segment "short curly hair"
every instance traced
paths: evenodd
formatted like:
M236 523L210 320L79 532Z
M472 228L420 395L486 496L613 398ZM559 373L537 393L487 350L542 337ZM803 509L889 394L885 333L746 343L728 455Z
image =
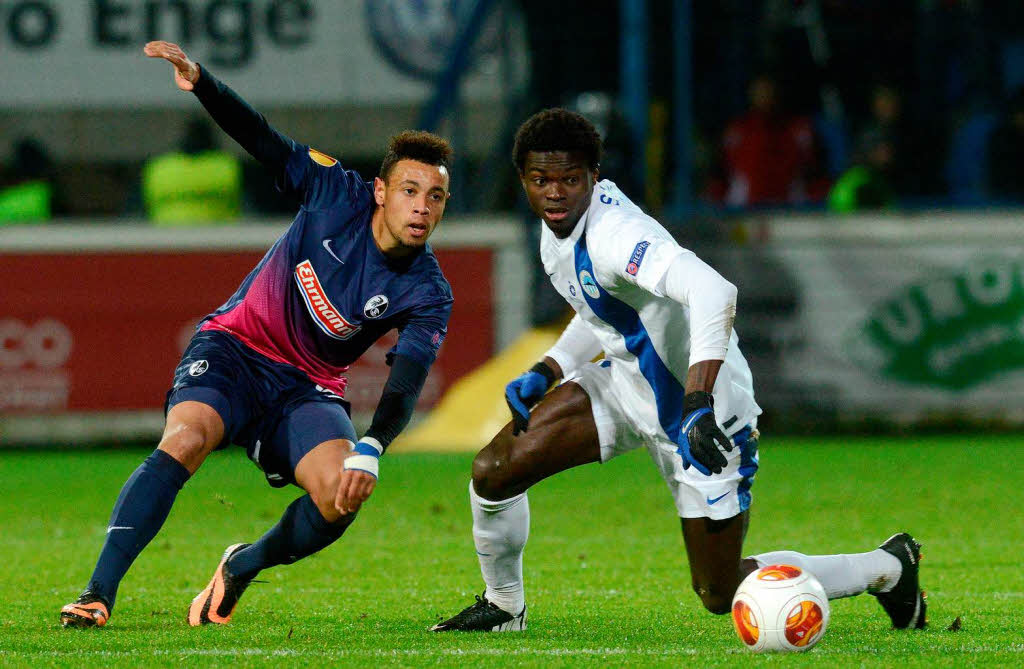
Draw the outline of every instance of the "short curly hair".
M590 169L598 171L602 155L602 142L599 134L594 125L582 115L562 108L553 108L540 111L524 122L516 132L512 154L513 162L520 174L524 173L527 154L531 151L557 151L578 152L583 154Z
M386 182L389 175L396 163L404 159L412 160L435 166L442 166L450 170L450 165L453 149L447 140L430 132L413 130L406 130L390 138L387 151L381 165L378 177Z

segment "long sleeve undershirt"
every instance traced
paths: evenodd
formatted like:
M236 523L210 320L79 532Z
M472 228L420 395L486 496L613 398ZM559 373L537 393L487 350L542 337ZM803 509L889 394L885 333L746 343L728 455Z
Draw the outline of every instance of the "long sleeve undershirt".
M728 349L735 316L737 288L693 253L680 253L672 262L661 281L664 294L689 309L690 339L689 366L705 360L724 360Z
M397 354L393 360L391 370L369 428L365 435L376 439L385 448L393 441L409 422L428 373L428 369L420 363L407 356Z
M215 77L204 67L200 66L200 76L192 91L216 123L253 157L276 175L283 172L289 158L297 146L295 142L272 127L261 113L256 111L230 88Z

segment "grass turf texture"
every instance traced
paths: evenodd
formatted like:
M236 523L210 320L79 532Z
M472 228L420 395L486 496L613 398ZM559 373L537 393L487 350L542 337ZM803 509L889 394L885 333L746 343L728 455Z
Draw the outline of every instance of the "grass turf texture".
M246 593L230 626L190 629L184 621L189 601L205 586L226 544L258 538L299 491L270 489L238 448L214 454L180 495L166 526L125 577L111 622L102 630L61 630L58 609L76 596L90 575L117 490L145 455L144 451L0 452L0 476L5 492L0 508L0 554L5 562L0 587L0 664L7 666L271 666L679 666L794 665L933 666L1020 665L1024 658L1021 618L1024 576L1019 560L1024 523L1017 508L1024 481L1020 468L1024 444L1019 438L987 436L970 443L964 438L764 439L747 552L788 548L812 554L869 550L897 530L908 529L924 543L923 584L930 594L928 631L894 632L876 600L868 595L833 602L830 628L817 648L801 656L753 655L741 647L728 617L706 614L690 589L680 530L668 493L643 452L567 472L531 490L532 526L525 567L530 616L528 632L520 634L433 634L427 626L467 605L482 586L472 545L466 492L470 455L393 455L383 461L381 485L345 538L321 553L294 565L268 570ZM961 631L946 630L957 616L963 617Z

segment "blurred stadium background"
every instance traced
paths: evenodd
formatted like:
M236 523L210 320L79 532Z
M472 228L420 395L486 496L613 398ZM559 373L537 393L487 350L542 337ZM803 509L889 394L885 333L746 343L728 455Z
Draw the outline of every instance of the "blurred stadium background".
M224 301L289 221L296 205L275 193L269 177L223 134L202 129L199 103L174 88L168 66L142 57L142 44L156 38L179 42L287 134L333 155L368 178L376 172L387 136L409 126L435 130L452 139L458 153L451 210L432 241L457 297L449 337L428 383L414 426L394 449L478 449L505 418L500 388L548 347L568 315L536 264L537 223L528 217L508 155L515 126L538 108L566 104L591 117L604 132L608 151L601 175L611 179L740 288L737 328L754 373L764 428L786 432L1020 427L1024 420L1024 95L1024 6L1015 1L673 0L438 0L430 3L389 0L3 0L0 14L0 445L17 446L153 442L161 428L163 395L193 323ZM383 345L352 368L350 387L358 427L373 410L386 372ZM180 171L161 182L155 160L180 153L218 155L236 176L187 179ZM173 209L189 197L198 208Z

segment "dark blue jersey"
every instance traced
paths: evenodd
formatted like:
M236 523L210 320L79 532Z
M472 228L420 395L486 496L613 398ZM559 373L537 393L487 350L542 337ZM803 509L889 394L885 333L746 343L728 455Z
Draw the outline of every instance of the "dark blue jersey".
M376 207L371 185L354 172L343 169L335 159L293 141L270 126L264 117L202 67L193 92L219 126L278 177L279 187L298 196L303 204L295 220L228 301L201 323L201 329L225 331L270 359L295 366L319 384L342 395L347 381L340 375L375 341L394 328L400 332L394 351L396 361L370 429L388 439L407 422L413 404L444 337L452 304L451 291L429 246L410 257L397 260L382 255L374 241L370 224ZM377 430L378 421L388 427Z
M294 365L325 387L343 393L345 382L341 373L384 334L396 328L400 334L394 351L430 367L444 338L453 300L450 289L429 246L409 260L397 261L387 258L377 248L371 230L371 218L376 206L371 183L363 181L357 173L342 168L336 160L305 146L295 145L282 175L284 189L300 194L304 203L292 224L227 302L204 321L200 328L227 331L269 358Z

